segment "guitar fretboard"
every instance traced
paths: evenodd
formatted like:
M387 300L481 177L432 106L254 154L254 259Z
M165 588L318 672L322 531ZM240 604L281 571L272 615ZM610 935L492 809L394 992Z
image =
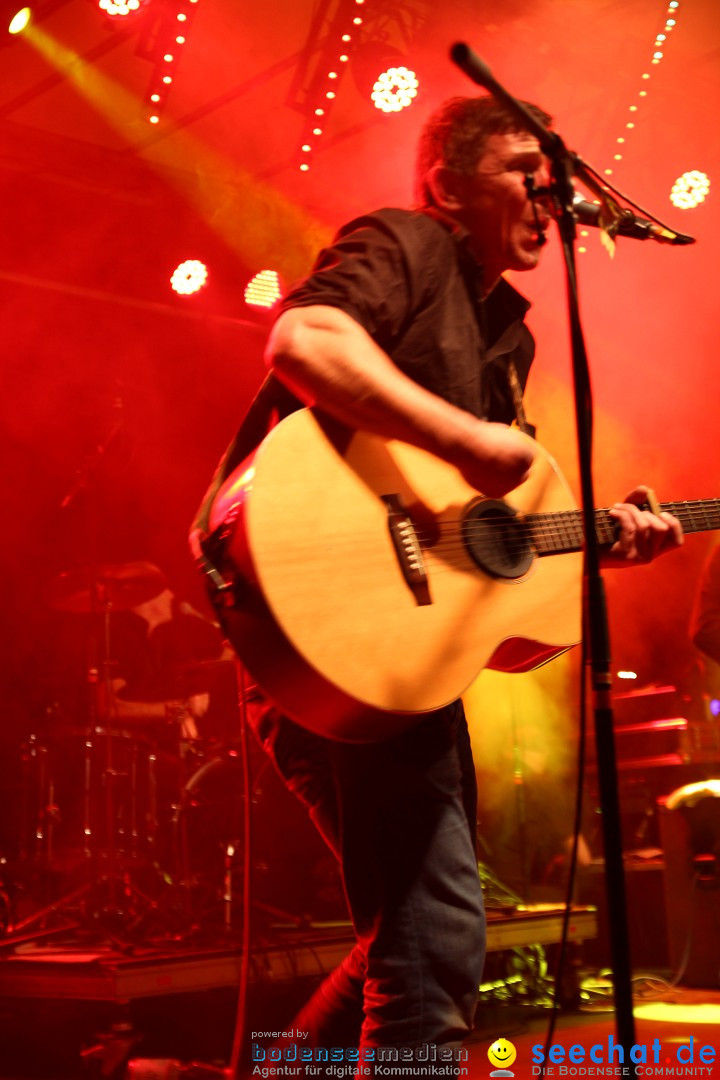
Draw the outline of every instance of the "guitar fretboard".
M577 551L583 548L583 528L582 513L579 509L546 514L528 515L525 521L532 534L533 546L539 555ZM660 509L677 517L686 533L692 533L720 529L720 499L702 500L662 503ZM597 541L602 547L612 544L616 538L617 525L608 508L594 510Z

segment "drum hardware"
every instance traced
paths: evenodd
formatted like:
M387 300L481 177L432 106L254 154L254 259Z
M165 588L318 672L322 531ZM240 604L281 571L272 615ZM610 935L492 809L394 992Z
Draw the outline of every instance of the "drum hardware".
M110 714L112 661L110 616L115 609L125 610L145 602L166 587L164 576L150 562L99 566L95 572L79 571L58 575L50 585L49 601L56 610L94 616L88 643L90 656L87 671L89 714L86 726L78 732L42 738L32 735L25 746L27 815L21 847L35 869L56 885L90 876L91 881L71 890L10 928L10 940L16 940L16 933L47 925L49 919L77 918L93 927L108 921L121 933L156 903L138 884L141 869L152 877L157 858L158 828L157 754L155 744L143 734L120 732Z
M58 610L93 616L87 677L89 706L86 725L47 732L31 737L26 747L29 822L25 847L34 873L44 874L53 891L46 889L41 908L11 926L5 945L80 929L101 931L122 947L144 940L154 930L181 938L202 928L203 932L237 933L246 885L244 827L246 799L239 755L238 690L235 663L227 659L187 662L165 684L144 688L137 700L171 702L164 718L137 729L111 711L114 663L111 614L143 602L164 579L149 563L99 567L97 587L88 573L59 575L51 589L52 604ZM273 803L258 814L257 857L251 857L252 907L262 913L261 920L303 925L308 914L285 911L282 902L295 893L297 880L310 887L295 870L295 850L291 851L292 870L285 867L286 848L293 849L294 819L287 830ZM265 800L260 782L273 782L304 823L304 816L256 747L261 762L251 786L253 805ZM227 700L232 706L206 728L189 703L193 696L208 693L211 701Z
M119 945L126 944L142 918L157 907L156 893L166 885L156 867L158 822L154 750L139 740L110 732L114 745L112 768L108 769L105 762L107 733L101 729L92 735L66 736L40 744L36 736L30 739L25 755L28 766L28 803L34 819L29 822L21 856L21 873L27 873L25 895L41 905L26 918L12 918L5 941L9 944L82 928L102 931ZM108 834L105 812L106 787L112 784L113 814L111 830Z
M49 608L72 617L87 616L85 671L87 690L87 715L65 739L42 733L28 748L28 821L23 823L33 885L51 886L53 902L22 921L22 931L45 926L51 920L79 918L91 927L107 919L122 932L155 902L144 887L147 877L151 890L163 878L157 869L161 799L158 790L158 745L153 738L121 730L111 709L114 701L112 615L150 604L167 590L167 580L158 567L148 561L110 562L101 557L102 515L110 500L108 464L125 425L121 395L106 433L83 460L59 505L60 511L73 507L81 524L84 566L55 575L45 592Z

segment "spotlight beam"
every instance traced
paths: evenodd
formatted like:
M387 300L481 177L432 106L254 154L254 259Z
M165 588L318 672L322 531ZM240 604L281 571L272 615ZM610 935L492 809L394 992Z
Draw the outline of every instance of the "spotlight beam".
M67 72L63 70L57 70L0 107L0 120L9 117L16 110L35 100L67 80ZM124 43L129 38L137 33L137 28L124 27L119 29L108 38L83 54L78 54L78 61L91 64ZM61 0L55 6L61 6L69 0ZM33 22L39 21L35 15Z

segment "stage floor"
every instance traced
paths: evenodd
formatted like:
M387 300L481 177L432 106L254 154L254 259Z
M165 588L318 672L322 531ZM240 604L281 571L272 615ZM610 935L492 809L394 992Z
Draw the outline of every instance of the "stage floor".
M89 943L76 938L0 943L0 1076L20 1080L85 1080L99 1076L124 1077L128 1061L167 1062L201 1062L220 1073L230 1058L243 951L237 943L194 945L180 941L156 946ZM518 911L490 911L488 919L488 973L516 970L498 994L491 981L482 990L477 1022L460 1075L476 1080L490 1076L489 1048L499 1037L512 1041L517 1055L512 1071L516 1080L540 1076L538 1061L549 1021L548 994L532 993L525 978L533 963L560 939L564 912L560 908L544 907ZM274 926L250 952L248 1026L282 1027L319 979L336 965L352 946L353 937L348 924ZM698 989L671 985L666 978L654 973L636 978L636 1044L661 1047L661 1059L656 1067L650 1059L643 1075L668 1075L657 1071L692 1039L695 1055L704 1046L716 1047L720 1030L720 988ZM614 1033L612 990L607 978L584 978L576 1002L559 1009L553 1041L556 1062L564 1056L564 1071L556 1064L547 1076L612 1074L568 1065L571 1046L575 1055L606 1054ZM569 916L569 940L577 944L598 934L594 908L575 908ZM670 1075L720 1076L720 1066L702 1065L696 1055L693 1067ZM137 1080L149 1080L150 1073L136 1072Z

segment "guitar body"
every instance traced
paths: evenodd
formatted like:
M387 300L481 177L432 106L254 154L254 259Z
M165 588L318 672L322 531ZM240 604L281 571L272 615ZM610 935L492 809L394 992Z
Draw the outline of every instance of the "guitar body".
M230 640L252 676L283 711L310 730L348 741L369 741L399 733L417 717L456 699L487 665L502 670L530 670L580 639L582 554L578 552L533 559L518 577L498 577L479 566L466 541L466 508L491 503L467 485L454 466L407 444L350 430L309 410L302 410L281 421L249 459L229 477L213 502L211 528L228 523L227 557L235 574L237 603L221 615ZM529 479L503 501L522 515L569 510L574 502L550 457L540 446ZM422 545L422 581L418 584L401 560L389 523L389 499L405 510Z

